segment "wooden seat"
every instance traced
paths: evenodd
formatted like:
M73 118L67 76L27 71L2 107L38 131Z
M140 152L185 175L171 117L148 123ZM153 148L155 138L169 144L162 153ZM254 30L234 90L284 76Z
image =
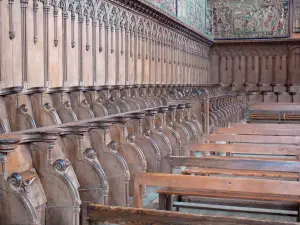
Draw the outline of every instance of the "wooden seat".
M293 179L297 180L299 177L298 173L290 173L272 172L264 171L246 170L248 171L242 170L232 170L226 169L208 168L190 167L183 170L182 169L182 174L189 175L200 175L204 176L213 175L237 176L258 177L274 178L289 179Z

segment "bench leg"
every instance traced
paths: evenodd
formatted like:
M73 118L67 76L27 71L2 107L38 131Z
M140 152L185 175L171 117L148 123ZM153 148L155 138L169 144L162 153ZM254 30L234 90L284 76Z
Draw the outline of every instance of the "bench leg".
M166 210L166 200L167 196L164 194L159 194L159 210Z
M171 211L173 211L173 195L167 195L166 198L166 210Z
M177 196L177 201L180 202L182 202L182 196L180 195ZM176 211L179 211L179 207L177 205L176 207Z
M298 204L298 215L297 222L300 222L300 204Z

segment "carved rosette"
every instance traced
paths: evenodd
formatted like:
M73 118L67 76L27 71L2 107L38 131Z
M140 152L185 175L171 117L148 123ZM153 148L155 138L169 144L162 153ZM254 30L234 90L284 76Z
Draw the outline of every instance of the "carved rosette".
M71 164L71 162L69 160L59 159L57 160L53 163L53 167L58 171L61 172L65 172Z

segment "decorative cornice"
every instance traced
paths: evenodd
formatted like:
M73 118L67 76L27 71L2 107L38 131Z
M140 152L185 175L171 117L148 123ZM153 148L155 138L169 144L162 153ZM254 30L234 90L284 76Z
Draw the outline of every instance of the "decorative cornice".
M185 36L189 38L202 43L208 46L210 46L215 42L197 30L181 21L168 13L167 13L156 6L145 0L107 0L107 1L117 5L120 5L130 11L133 11L146 17L150 18L156 22L166 27L166 26L180 34Z

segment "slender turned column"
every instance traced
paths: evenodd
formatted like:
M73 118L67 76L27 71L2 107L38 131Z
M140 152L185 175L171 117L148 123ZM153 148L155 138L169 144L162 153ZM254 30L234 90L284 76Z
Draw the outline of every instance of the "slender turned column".
M193 124L189 121L185 119L184 113L185 107L186 109L186 104L179 104L177 108L177 122L181 124L187 129L189 133L191 143L192 142L197 142L198 135L201 135L197 133L197 130L194 124Z
M131 117L129 116L114 117L115 123L110 128L110 132L113 140L117 140L119 144L119 153L123 156L127 163L130 173L131 178L129 182L129 195L133 197L134 191L134 181L136 176L141 173L146 172L147 166L146 158L142 150L143 146L137 146L136 139L135 135L129 133L127 127L130 126L131 121Z
M133 99L137 102L138 102L138 103L140 107L140 109L144 109L148 108L148 104L146 100L145 102L145 99L140 96L140 94L139 90L141 87L141 85L137 84L135 85L134 85L132 89L131 88L132 93L131 95Z
M157 110L147 110L146 113L146 117L144 121L144 129L146 129L146 133L149 137L155 141L155 142L159 147L161 155L161 166L160 171L166 173L170 173L171 171L171 167L167 159L171 154L172 156L172 147L169 140L166 135L158 130L155 125L155 118L158 112Z
M59 137L61 130L50 130L46 132L30 132L35 135L39 135L41 136L30 145L34 167L39 175L44 190L47 198L46 215L46 224L71 225L79 225L79 216L81 200L78 190L79 186L80 186L71 163L64 152L63 146L60 138Z
M176 112L178 105L170 105L169 108L169 116L168 120L169 122L169 126L173 128L180 136L180 138L182 142L182 148L181 155L185 155L188 154L188 151L185 151L184 146L185 145L190 143L190 135L188 131L185 126L184 126L176 120Z
M102 99L100 94L99 93L102 89L103 91L103 87L99 86L88 86L83 90L85 97L89 104L91 109L96 117L106 116L108 115L108 111L107 110L103 104L103 99Z
M146 117L145 113L141 112L137 113L135 113L131 114L132 122L132 123L128 125L128 131L136 137L136 144L140 147L144 154L146 159L147 165L147 172L160 172L161 162L161 153L160 149L158 145L150 136L148 131L144 129L143 125L143 121Z
M45 224L45 205L47 201L44 191L38 176L33 167L30 155L30 144L35 138L39 138L39 136L33 135L25 135L21 136L17 135L14 137L11 135L6 137L2 136L0 139L0 217L1 224Z
M133 87L133 85L126 85L121 91L121 97L129 106L132 112L133 111L138 110L140 109L140 105L139 104L136 100L132 98L131 94L131 90Z
M149 86L148 84L148 95L151 100L152 98L152 100L154 103L156 107L162 106L163 104L163 102L161 98L159 97L161 96L157 96L155 92L155 85L150 84Z
M197 135L198 133L196 140L197 142L201 142L202 138L203 131L201 123L198 121L195 115L191 115L191 110L193 106L193 104L191 103L186 103L187 114L186 119L188 121L194 125L194 126L197 130Z
M68 95L70 99L72 108L74 111L78 119L79 120L91 118L94 118L95 116L91 108L89 103L86 98L83 91L85 90L85 87L81 86L73 86L75 87L70 87L66 92Z
M47 92L51 98L53 103L53 106L56 110L62 123L66 123L76 121L78 120L78 118L72 107L71 101L70 97L68 93L70 91L69 88L63 87L59 87L55 88L52 88L47 90Z
M142 99L144 99L144 100L146 103L148 107L148 108L152 108L156 107L155 101L151 98L150 97L148 91L149 84L148 86L148 84L144 84L140 86L139 90L139 94Z
M106 205L108 202L108 196L109 186L107 178L105 173L100 163L95 150L92 146L90 138L88 133L89 129L89 125L87 124L77 126L64 126L60 135L63 145L63 150L66 155L71 162L80 185L80 187L78 190L82 201L88 201L93 202L98 204L102 204Z
M125 87L122 85L113 85L111 91L111 99L113 99L114 104L116 104L119 108L121 112L122 113L131 111L131 109L129 105L125 100L121 98L121 90Z
M114 101L115 99L111 95L112 86L108 85L104 85L106 86L102 86L102 90L99 93L99 94L101 97L103 104L107 111L109 115L121 113L121 110L117 104L116 105Z
M210 132L210 125L209 121L210 109L210 101L208 97L205 97L203 100L204 105L203 110L204 108L204 132L205 134L209 134Z
M119 143L115 140L112 139L111 135L109 130L115 120L111 119L113 120L108 120L90 123L90 128L89 134L91 138L92 147L94 148L100 161L100 163L103 168L107 178L109 184L108 203L110 205L129 206L129 188L130 172L126 161L119 152Z
M160 107L158 111L159 112L157 118L158 116L156 123L156 129L160 132L164 133L169 140L172 147L172 155L179 156L181 155L182 147L182 142L180 136L172 126L169 125L171 124L167 124L167 113L169 110L170 109L166 106L164 107Z

